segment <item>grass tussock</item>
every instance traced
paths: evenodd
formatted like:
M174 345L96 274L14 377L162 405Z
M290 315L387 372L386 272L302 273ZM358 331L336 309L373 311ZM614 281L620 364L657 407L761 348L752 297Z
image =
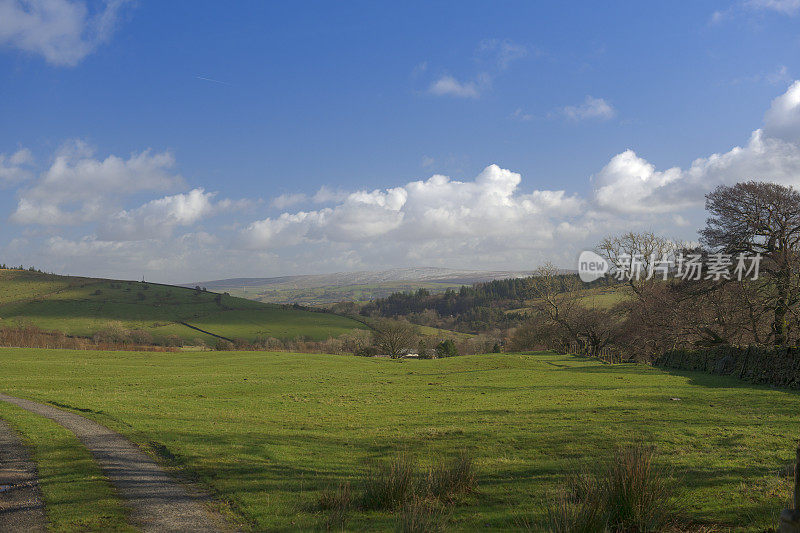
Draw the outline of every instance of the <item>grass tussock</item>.
M397 533L434 533L444 531L449 519L450 513L447 507L438 501L420 497L416 495L404 503L398 515L396 529Z
M444 528L450 514L450 510L458 498L475 490L476 480L473 457L463 450L455 457L449 460L441 460L433 466L425 470L420 469L415 458L407 453L401 453L386 461L373 464L362 480L359 495L354 494L349 483L324 491L318 501L317 508L327 512L324 525L327 530L344 528L349 512L354 509L365 510L378 510L398 512L398 531L438 531Z
M447 500L472 492L476 482L473 459L466 451L461 451L456 457L448 461L442 461L439 465L428 470L425 482L428 494L433 497L440 500Z
M325 490L320 497L318 504L320 510L326 511L324 528L328 531L344 530L346 524L353 506L354 500L350 483L343 483L334 488Z
M364 509L393 509L398 507L412 496L416 482L416 463L413 457L406 453L401 453L387 462L375 464L368 472L364 480L364 487L361 504Z
M654 448L641 445L619 448L610 461L596 470L587 468L579 469L569 475L564 489L548 502L545 529L557 533L576 533L606 531L646 532L663 530L675 525L676 515L670 472L654 464Z

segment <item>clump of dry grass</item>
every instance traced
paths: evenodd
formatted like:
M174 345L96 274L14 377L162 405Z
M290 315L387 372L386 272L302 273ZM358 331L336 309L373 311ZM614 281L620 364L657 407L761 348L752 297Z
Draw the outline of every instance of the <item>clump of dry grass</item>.
M600 531L661 531L674 525L676 512L672 489L670 473L654 463L654 449L641 444L618 449L610 461L596 470L583 468L569 474L564 489L548 502L545 530L561 533L578 533Z
M398 515L398 529L402 531L437 531L444 528L457 497L475 491L476 479L473 457L463 450L454 458L440 461L426 470L420 470L414 457L406 453L399 454L387 461L373 464L362 481L360 494L355 495L349 483L323 492L318 501L318 509L327 512L324 527L329 530L344 527L351 509L396 511Z
M334 488L329 488L322 493L318 502L318 506L320 510L327 511L324 524L325 529L329 531L344 529L354 502L350 483L343 483Z

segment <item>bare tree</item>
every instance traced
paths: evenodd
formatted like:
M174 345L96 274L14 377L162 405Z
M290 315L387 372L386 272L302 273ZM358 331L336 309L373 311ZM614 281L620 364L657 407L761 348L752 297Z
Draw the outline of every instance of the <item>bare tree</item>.
M615 270L627 273L625 279L636 295L640 298L646 286L651 285L664 277L658 270L666 264L660 264L661 260L673 261L675 253L679 246L675 241L659 236L652 232L628 232L620 235L606 237L596 248L597 253L604 257ZM635 269L639 269L639 276L636 275Z
M712 214L707 220L706 228L700 231L704 243L717 251L729 254L761 254L760 274L766 275L760 282L762 306L772 313L771 338L774 345L783 345L787 343L787 323L790 316L796 312L800 296L800 200L800 193L792 188L772 183L750 181L730 186L721 186L706 196L706 209Z
M373 334L375 344L384 353L393 358L397 358L403 355L404 350L416 348L418 344L417 328L412 324L404 320L383 319L375 324Z

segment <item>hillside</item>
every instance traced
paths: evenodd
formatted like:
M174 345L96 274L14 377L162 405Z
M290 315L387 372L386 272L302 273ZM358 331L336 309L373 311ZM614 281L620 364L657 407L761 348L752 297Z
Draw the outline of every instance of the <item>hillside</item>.
M459 270L429 267L425 268L402 268L380 271L347 272L323 275L309 275L266 278L237 278L189 283L181 285L187 287L200 286L212 290L259 301L273 303L295 303L315 306L326 305L345 301L364 302L388 296L393 293L416 290L422 288L434 293L438 293L476 283L502 279L529 276L531 272Z
M213 343L216 339L213 335L250 341L270 337L286 340L300 337L312 340L323 340L363 326L358 322L336 315L261 303L228 295L161 284L54 275L20 270L0 270L0 326L32 325L46 330L63 332L68 335L88 337L113 325L118 325L128 330L139 330L148 334L156 341L163 341L171 336L176 336L186 343L202 342Z

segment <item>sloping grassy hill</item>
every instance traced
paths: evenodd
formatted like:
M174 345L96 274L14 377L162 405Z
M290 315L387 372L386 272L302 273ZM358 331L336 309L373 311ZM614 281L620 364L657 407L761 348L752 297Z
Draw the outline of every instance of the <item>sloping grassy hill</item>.
M173 286L149 283L63 276L16 270L0 270L0 326L19 326L29 324L47 330L88 337L116 322L127 330L143 330L159 341L173 334L190 343L195 341L214 342L213 336L191 328L187 324L219 336L250 341L268 337L283 339L305 338L319 341L365 326L345 317L267 304L220 294Z

